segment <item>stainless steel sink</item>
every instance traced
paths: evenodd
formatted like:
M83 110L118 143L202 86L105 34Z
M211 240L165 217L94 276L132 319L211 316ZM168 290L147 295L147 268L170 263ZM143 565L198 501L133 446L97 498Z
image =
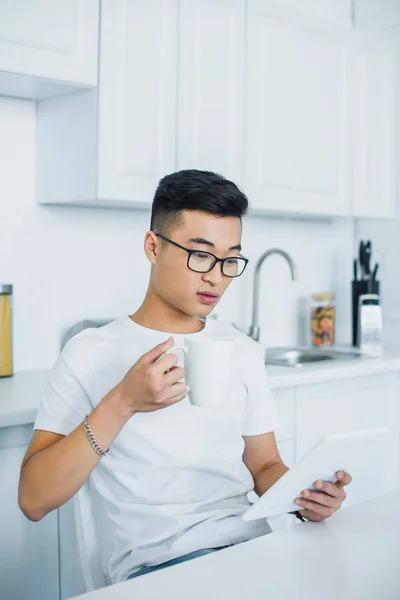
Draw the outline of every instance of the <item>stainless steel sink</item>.
M341 350L310 348L288 347L278 347L276 348L268 348L265 352L265 363L271 365L275 365L293 367L301 367L308 364L323 362L340 361L358 360L366 356L356 349Z

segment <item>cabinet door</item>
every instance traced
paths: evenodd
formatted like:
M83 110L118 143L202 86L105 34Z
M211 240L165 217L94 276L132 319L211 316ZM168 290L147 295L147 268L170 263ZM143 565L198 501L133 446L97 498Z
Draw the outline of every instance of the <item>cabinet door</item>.
M279 0L279 3L288 6L292 10L302 11L315 16L323 18L340 25L349 28L352 26L351 21L351 0Z
M384 46L360 36L355 36L353 50L353 113L352 126L354 130L354 166L353 215L361 217L378 217L387 218L394 217L396 204L395 187L396 178L395 121L395 89L396 73L393 52Z
M283 425L275 431L275 437L278 442L289 440L293 440L295 433L295 388L285 388L283 389L273 390L273 396Z
M353 497L358 499L392 490L399 485L399 452L398 427L399 417L398 400L399 388L398 373L365 377L358 377L353 379L302 387L297 390L296 424L296 460L300 459L327 433L343 433L357 430L386 428L390 429L383 443L380 454L369 458L361 475L348 489L349 500Z
M164 175L175 170L176 126L177 48L177 0L102 0L101 31L99 110L98 198L105 201L151 203L159 179Z
M12 447L4 447L5 430L0 430L0 484L1 500L0 523L0 594L1 598L13 600L54 600L59 599L58 540L57 510L51 513L38 523L29 522L18 508L17 495L20 467L27 445Z
M248 0L247 100L246 187L254 208L280 212L346 215L349 211L348 125L349 118L348 95L349 66L348 61L348 31L330 25L325 21L298 13L267 0Z
M66 600L86 592L83 576L80 559L79 549L77 540L73 499L72 499L58 509L59 529L60 577L60 600Z
M65 0L59 3L52 0L0 0L0 71L31 76L41 78L93 86L97 84L99 8L99 0Z
M245 34L245 0L184 0L180 2L179 17L179 101L178 124L178 168L195 168L215 171L239 183L242 178L243 121Z

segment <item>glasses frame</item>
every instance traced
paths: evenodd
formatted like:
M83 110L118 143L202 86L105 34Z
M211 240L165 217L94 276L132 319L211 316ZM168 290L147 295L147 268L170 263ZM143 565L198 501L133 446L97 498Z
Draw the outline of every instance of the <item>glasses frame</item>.
M222 259L207 251L201 251L205 254L208 254L214 258L214 261L210 268L206 271L198 271L194 269L189 266L190 259L192 254L199 252L200 250L189 249L179 244L159 233L155 233L156 236L173 245L178 248L182 249L188 253L187 267L194 272L201 273L207 273L212 271L217 263L221 263L221 272L225 277L232 278L236 278L241 276L244 272L250 259L248 259L242 256L232 257L227 257ZM242 271L239 275L225 275L223 268L225 262L233 258L238 258L244 262L244 267Z

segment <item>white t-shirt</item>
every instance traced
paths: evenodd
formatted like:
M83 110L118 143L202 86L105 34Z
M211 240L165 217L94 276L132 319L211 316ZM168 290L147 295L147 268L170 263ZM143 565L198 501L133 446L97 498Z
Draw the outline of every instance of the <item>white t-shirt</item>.
M121 581L145 566L156 565L199 549L222 546L244 541L271 532L266 520L243 522L241 515L249 505L247 495L254 487L254 481L242 458L244 447L243 437L271 432L281 424L268 384L261 346L232 327L208 320L202 332L188 335L174 335L175 344L183 344L185 339L198 336L229 337L237 340L232 384L228 404L218 409L192 406L187 398L171 406L154 412L136 414L126 424L112 445L110 451L98 464L91 475L92 483L100 495L114 531L112 554L109 570L113 582ZM100 328L84 330L68 342L54 367L35 422L35 428L66 435L76 428L144 353L168 338L169 334L139 326L128 317L122 317Z

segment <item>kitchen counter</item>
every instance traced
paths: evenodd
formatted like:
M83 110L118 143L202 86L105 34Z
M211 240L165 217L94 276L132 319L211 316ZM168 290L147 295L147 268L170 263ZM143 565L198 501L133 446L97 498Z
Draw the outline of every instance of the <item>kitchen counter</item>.
M232 600L246 598L252 599L295 600L302 598L309 600L338 600L392 600L400 598L400 571L398 567L398 549L400 545L400 489L369 501L343 509L325 522L300 524L288 530L267 535L212 554L133 579L129 581L80 596L81 600L127 600L133 598L156 600L163 597L172 597L176 600L200 600L207 599Z
M294 367L268 366L267 371L271 389L276 389L336 381L340 379L347 379L369 375L369 376L396 371L400 371L400 353L393 352L389 352L380 358L362 358L350 361L342 361L338 360L316 363L311 363L298 368Z
M33 423L51 371L49 370L43 370L41 371L30 371L17 373L12 377L0 379L0 427L5 427L29 424Z
M374 375L396 371L400 371L400 353L389 353L381 358L369 358L352 361L336 361L328 364L324 363L312 364L299 368L272 366L267 367L271 390L340 380ZM0 379L0 427L16 426L33 423L48 379L50 375L51 370L31 371L17 373L11 378Z

